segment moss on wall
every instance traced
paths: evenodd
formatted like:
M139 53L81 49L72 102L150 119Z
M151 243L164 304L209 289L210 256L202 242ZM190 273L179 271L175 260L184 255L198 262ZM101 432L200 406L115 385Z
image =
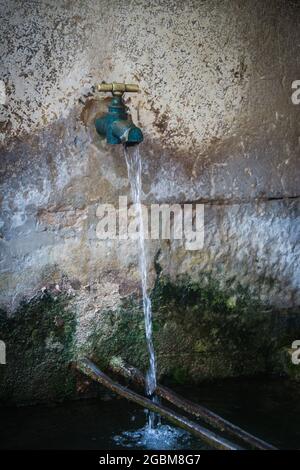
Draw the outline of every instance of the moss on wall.
M171 341L176 342L178 354L176 360L177 367L184 367L189 372L189 380L198 380L209 378L248 375L254 375L262 372L267 373L287 374L287 368L282 367L282 361L278 361L278 352L284 347L289 347L294 339L300 336L300 314L296 311L276 310L265 305L249 289L239 286L233 289L228 281L222 286L208 275L202 274L196 282L190 282L189 278L185 277L175 285L166 279L159 280L154 292L154 308L161 320L166 321L172 318L172 322L176 322L176 332ZM164 341L159 349L161 355L167 341ZM168 354L166 347L164 356Z
M102 319L100 323L95 320L92 330L89 335L88 341L84 344L79 353L88 355L94 359L101 367L105 368L108 364L113 356L121 356L126 361L137 364L144 369L148 361L144 327L144 320L141 303L133 297L129 297L117 311L106 311L102 312Z
M222 286L209 276L201 275L196 283L185 276L173 284L168 278L158 276L156 284L152 292L153 314L153 333L160 379L182 384L227 377L272 373L288 375L295 379L299 377L298 370L291 366L282 351L289 347L294 339L300 338L300 315L296 312L275 311L266 307L248 290L241 287L233 289L228 285ZM146 371L148 360L144 329L144 321L141 301L135 296L128 296L117 310L104 310L94 317L86 332L85 341L79 345L76 317L68 295L46 295L21 306L14 316L9 317L1 311L0 320L1 337L7 344L7 365L0 367L0 398L3 403L16 403L60 400L76 396L76 376L69 366L70 362L80 355L88 355L103 369L116 356Z
M282 347L287 346L300 334L300 315L296 313L287 315L285 311L276 311L263 305L249 290L240 286L233 290L229 284L222 286L208 275L201 275L197 282L191 282L188 277L183 277L175 284L166 278L159 278L152 293L153 311L153 330L155 347L157 355L158 371L161 379L166 378L178 383L194 382L222 377L249 375L264 373L287 374L287 369L279 359L278 352ZM84 348L84 352L91 355L102 367L106 366L112 356L118 356L146 371L147 366L147 352L144 333L144 321L141 306L135 297L129 297L116 312L108 311L103 313L106 325L96 326Z
M69 373L68 368L74 349L75 316L67 307L68 299L63 295L56 297L46 294L30 302L22 304L13 316L9 317L2 310L0 314L0 337L6 344L6 365L0 366L0 401L6 403L29 402L59 400L74 395L75 381L74 374Z

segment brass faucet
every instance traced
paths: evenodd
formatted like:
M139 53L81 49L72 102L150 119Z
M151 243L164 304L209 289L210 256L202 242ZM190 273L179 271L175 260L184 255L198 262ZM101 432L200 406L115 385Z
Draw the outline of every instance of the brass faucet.
M111 92L113 96L108 105L108 112L106 115L95 120L95 126L97 131L101 136L105 136L108 144L118 144L123 143L127 145L134 145L142 142L143 138L142 132L132 121L131 116L128 112L128 108L123 101L123 94L126 92L139 92L139 86L135 84L118 83L115 82L111 83L103 83L96 85L96 89L100 92Z

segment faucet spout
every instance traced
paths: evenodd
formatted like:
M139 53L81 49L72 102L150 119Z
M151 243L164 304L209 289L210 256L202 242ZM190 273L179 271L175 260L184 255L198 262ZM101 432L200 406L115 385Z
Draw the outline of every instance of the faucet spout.
M103 116L95 120L95 126L99 135L106 138L108 144L118 144L123 143L127 145L136 145L143 141L143 133L133 122L128 109L123 100L122 95L124 91L138 91L138 87L136 85L114 84L102 84L98 86L100 91L112 91L113 96L108 106L108 112Z
M130 119L122 121L114 121L112 125L112 132L113 136L121 142L127 145L133 145L138 144L143 141L143 135L141 130L136 126L133 123Z

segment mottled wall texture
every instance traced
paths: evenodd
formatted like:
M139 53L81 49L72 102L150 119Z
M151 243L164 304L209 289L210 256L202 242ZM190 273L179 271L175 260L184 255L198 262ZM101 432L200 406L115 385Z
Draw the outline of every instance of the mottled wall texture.
M269 0L125 1L36 0L0 0L1 57L0 78L6 85L6 105L0 106L1 196L1 304L7 341L11 341L7 322L13 322L16 340L28 354L32 379L27 399L43 387L37 385L38 365L56 361L68 343L67 361L83 349L95 353L95 345L106 344L98 355L121 354L131 346L118 341L129 326L133 307L127 306L139 293L136 244L129 241L99 240L96 236L96 208L99 203L117 203L120 195L130 197L125 161L119 146L111 147L97 137L92 121L93 113L99 104L89 95L93 85L102 81L126 81L140 84L141 93L127 98L134 119L143 130L145 139L141 147L143 163L143 197L145 203L205 202L205 241L203 250L187 251L177 242L156 241L150 242L152 287L164 278L175 290L187 282L203 293L194 300L197 318L187 317L184 325L193 324L179 344L187 344L184 351L167 350L168 334L174 338L181 329L179 312L172 317L172 303L168 295L166 311L157 309L157 344L161 374L173 372L176 377L188 374L194 378L250 373L267 369L260 344L253 353L253 367L237 365L233 358L239 352L238 339L226 366L214 359L226 327L226 317L213 338L213 322L208 330L203 315L209 315L204 286L208 289L213 311L215 297L222 313L227 307L239 323L246 308L238 303L241 289L260 304L261 311L276 323L283 339L286 322L300 323L296 310L299 305L300 264L299 253L300 107L291 102L292 82L300 78L300 6L298 1ZM14 389L14 379L24 391L19 355L7 346L13 366L5 368L4 387L8 397ZM72 319L56 310L37 307L47 296L66 303ZM137 345L128 359L140 365ZM250 323L251 333L260 335L260 325ZM240 329L234 334L248 338L247 330ZM142 327L142 319L138 326L131 324L131 334ZM286 348L292 337L278 343ZM18 329L28 314L27 327ZM36 346L40 352L38 358L32 356ZM165 302L160 290L160 307ZM174 367L182 360L182 370Z

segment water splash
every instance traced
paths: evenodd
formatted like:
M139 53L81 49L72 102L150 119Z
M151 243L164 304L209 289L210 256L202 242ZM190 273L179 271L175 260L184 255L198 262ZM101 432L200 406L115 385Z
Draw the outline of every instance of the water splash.
M185 430L175 428L168 425L160 425L157 429L151 429L149 425L134 431L126 431L121 434L123 435L114 436L113 439L116 444L121 447L130 448L155 449L164 450L185 449L190 447L191 441L191 437L188 432L184 431Z
M143 220L141 203L142 181L141 155L140 157L139 145L129 149L124 145L124 151L127 167L129 180L131 187L132 199L135 206L139 227L139 267L141 278L143 302L143 309L144 313L146 338L149 355L149 368L146 377L146 393L156 403L158 399L154 394L157 385L156 372L156 359L152 334L152 309L151 300L148 294L148 272L147 253L145 241L145 229ZM154 428L157 421L155 413L150 412L148 422L150 429Z

